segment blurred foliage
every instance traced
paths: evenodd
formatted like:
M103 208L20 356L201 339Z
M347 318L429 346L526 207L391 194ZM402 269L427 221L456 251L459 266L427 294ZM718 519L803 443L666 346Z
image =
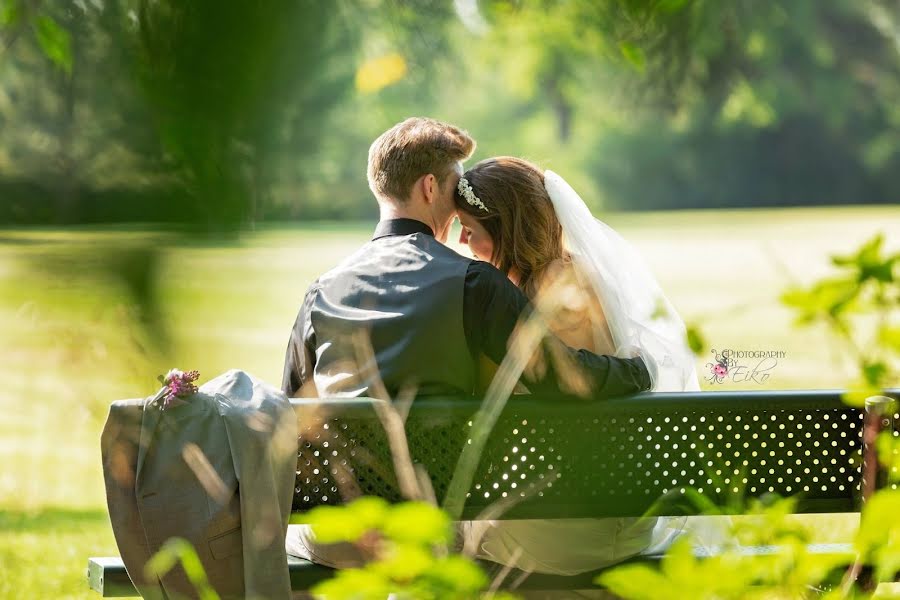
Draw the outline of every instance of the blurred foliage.
M622 597L637 600L651 600L669 598L715 598L720 599L803 598L822 597L823 582L830 581L833 585L836 575L854 559L851 553L818 554L809 551L809 532L790 519L796 507L796 499L773 499L767 502L755 501L743 512L748 518L741 519L733 529L730 544L711 557L696 557L689 536L680 537L668 550L658 569L642 564L624 565L605 572L596 581ZM766 547L770 552L756 553L747 551L749 547Z
M177 566L180 566L195 589L199 600L219 600L219 596L210 584L201 561L195 549L187 540L180 538L170 538L163 545L149 560L145 565L146 577L152 579L163 576Z
M875 567L874 574L875 582L893 582L900 569L900 524L896 518L900 507L900 490L889 490L885 489L876 493L868 500L862 512L860 528L855 541L855 548L859 552L860 560Z
M695 356L699 356L704 352L708 345L698 323L686 323L686 339L689 347Z
M900 254L885 255L883 248L884 238L881 233L866 242L852 255L831 257L832 264L840 270L839 274L823 278L808 287L793 286L784 292L781 301L795 311L797 326L824 325L841 341L841 346L851 354L860 375L845 399L851 404L861 406L867 397L880 394L882 389L895 384L900 376L898 361L900 357Z
M858 562L874 566L873 578L875 583L896 581L900 572L900 525L896 517L900 508L900 491L895 485L877 491L864 505L860 526L855 541L855 548L858 553ZM900 479L900 442L897 430L882 431L877 440L878 461L885 467L889 482L897 483Z
M149 221L187 224L205 231L235 230L259 220L375 217L364 175L367 146L383 129L412 114L426 114L461 124L479 140L479 155L518 154L565 172L593 205L625 209L888 202L900 198L900 59L897 12L889 0L706 1L702 0L531 1L493 0L387 2L383 0L281 1L259 4L125 0L49 3L32 0L0 0L0 125L5 133L0 153L0 223Z
M309 0L255 4L126 0L54 4L4 0L0 14L14 14L1 29L7 49L0 63L0 125L8 132L0 152L0 181L8 200L0 209L0 222L42 222L153 221L185 224L208 231L232 230L254 220L259 206L267 203L277 172L314 156L323 134L324 120L336 97L353 89L355 33L344 21L342 11ZM278 176L297 185L304 179L294 166ZM33 29L35 40L19 32Z
M254 208L265 201L277 157L288 155L295 162L314 155L318 140L328 133L321 129L322 116L327 113L335 78L347 80L353 74L350 65L332 72L332 59L353 46L340 23L341 12L315 1L284 0L247 6L240 3L160 1L142 0L137 7L137 70L164 149L195 199L196 216L191 221L233 226L252 219Z
M636 208L657 207L887 202L900 196L897 95L900 91L897 5L891 2L830 0L826 2L800 0L792 2L688 2L677 14L678 19L666 31L683 35L662 35L656 45L650 42L642 96L629 87L625 97L660 107L660 112L637 119L631 112L612 122L592 147L590 163L605 192ZM677 51L682 42L690 44L690 52Z
M424 502L408 502L392 505L377 497L363 497L340 507L325 506L317 507L302 516L303 522L310 525L319 543L353 543L369 559L363 566L338 570L334 578L316 585L312 590L314 595L335 600L394 598L405 600L465 599L483 597L498 600L511 600L516 597L506 593L485 592L489 582L487 577L471 559L448 551L453 535L449 516L438 508Z

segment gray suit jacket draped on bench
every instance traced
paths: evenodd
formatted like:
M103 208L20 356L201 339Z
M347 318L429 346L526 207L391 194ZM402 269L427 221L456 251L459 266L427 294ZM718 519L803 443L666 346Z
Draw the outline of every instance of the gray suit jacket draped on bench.
M144 576L143 565L170 537L181 537L191 543L221 598L290 598L284 539L292 496L293 446L297 434L290 406L282 392L241 371L231 370L205 383L189 401L163 410L145 400L118 401L111 406L101 442L108 507L117 543L138 589L144 598L164 598L192 593L193 587L183 569L176 567L163 576Z

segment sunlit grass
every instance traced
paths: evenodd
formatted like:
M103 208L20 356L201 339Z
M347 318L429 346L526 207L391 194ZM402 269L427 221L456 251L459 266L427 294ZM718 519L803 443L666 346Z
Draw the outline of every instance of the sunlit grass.
M88 510L49 508L33 512L11 511L0 511L0 599L74 599L85 600L97 598L97 594L88 590L85 576L88 556L115 555L117 551L105 510L100 507Z
M305 289L317 275L333 266L371 236L372 223L296 226L265 226L232 241L174 239L146 228L56 230L47 228L0 231L0 465L0 565L0 598L86 598L84 572L87 556L115 553L106 513L99 453L99 436L110 400L153 393L156 375L169 367L198 368L203 381L229 368L241 368L279 385L287 338ZM642 251L672 301L687 321L698 324L711 348L781 350L787 352L764 387L754 383L703 384L706 389L842 388L852 373L851 365L833 360L840 353L822 329L796 330L791 325L791 313L777 302L779 294L791 281L808 282L829 271L828 254L846 253L878 231L887 233L887 250L897 250L899 240L889 234L900 229L900 207L855 207L845 208L722 211L612 215L606 220ZM144 243L159 248L159 307L163 332L148 334L135 325L133 300L117 279L90 271L96 254ZM819 518L817 532L828 541L847 538L855 525L855 516ZM702 380L710 355L697 360Z

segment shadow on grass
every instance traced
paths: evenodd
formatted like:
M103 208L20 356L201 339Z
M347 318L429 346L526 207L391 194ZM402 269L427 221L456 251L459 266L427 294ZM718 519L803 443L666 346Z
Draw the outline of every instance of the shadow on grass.
M61 533L74 533L87 528L94 528L108 524L107 510L96 509L84 510L60 508L45 508L35 511L18 511L0 510L0 532L5 533L42 533L46 532Z

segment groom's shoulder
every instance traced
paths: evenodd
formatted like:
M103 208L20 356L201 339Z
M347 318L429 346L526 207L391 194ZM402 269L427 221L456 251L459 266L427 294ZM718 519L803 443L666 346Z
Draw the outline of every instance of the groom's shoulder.
M343 258L339 262L323 273L314 281L312 286L319 287L327 283L334 278L339 276L356 265L369 254L371 241L360 247L351 254Z
M497 268L488 262L476 259L469 259L470 261L469 269L474 274L488 278L501 277L505 277L505 275Z
M484 261L469 259L469 264L466 278L468 283L480 287L498 289L506 289L515 288L515 286L509 279L507 275L491 264Z
M428 236L424 241L421 250L432 257L466 266L466 277L467 281L473 278L478 280L491 281L508 281L503 273L488 263L459 254L456 250ZM360 268L361 263L367 264L371 262L372 242L368 242L319 276L310 286L310 291L321 288L328 285L328 283Z
M490 307L493 314L503 314L507 313L517 318L528 304L528 300L522 291L509 279L507 275L489 263L477 260L473 260L469 266L465 279L466 295L472 305L481 307L482 311Z
M467 264L477 262L475 259L462 255L455 249L437 240L432 236L423 234L419 234L413 237L417 240L415 243L422 251L434 256L439 256L463 263Z

